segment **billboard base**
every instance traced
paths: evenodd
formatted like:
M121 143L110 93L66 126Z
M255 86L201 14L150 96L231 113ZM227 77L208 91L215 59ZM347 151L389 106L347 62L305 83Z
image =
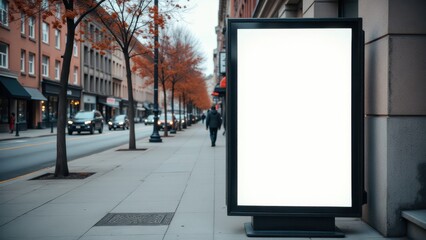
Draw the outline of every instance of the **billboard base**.
M345 237L345 234L335 226L335 217L272 217L254 216L251 223L245 223L244 225L247 237L316 237L339 238Z

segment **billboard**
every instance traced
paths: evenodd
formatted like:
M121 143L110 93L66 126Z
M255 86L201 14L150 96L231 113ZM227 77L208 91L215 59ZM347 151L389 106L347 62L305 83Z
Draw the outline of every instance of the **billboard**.
M228 19L227 74L227 202L229 215L274 216L360 216L363 190L362 174L363 162L363 37L360 19Z

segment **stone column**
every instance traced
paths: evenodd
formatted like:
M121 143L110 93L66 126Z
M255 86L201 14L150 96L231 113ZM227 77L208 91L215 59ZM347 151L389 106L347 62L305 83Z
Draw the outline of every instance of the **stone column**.
M327 18L338 17L338 0L304 0L303 3L303 18Z
M368 202L363 209L363 219L385 236L405 236L405 222L401 217L401 210L426 208L426 53L426 15L424 11L426 7L426 0L358 0L359 16L363 18L363 25L365 32L365 84L366 138L365 155L366 167L366 189L368 193Z

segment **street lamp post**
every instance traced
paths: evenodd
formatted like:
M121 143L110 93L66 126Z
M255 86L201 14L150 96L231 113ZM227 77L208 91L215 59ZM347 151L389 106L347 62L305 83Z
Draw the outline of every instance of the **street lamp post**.
M159 111L158 106L158 24L156 20L158 17L158 0L154 0L155 11L154 14L154 33L155 31L154 40L154 108L153 113L154 111L154 117L153 132L151 136L150 137L149 142L162 142L162 140L159 134L158 123L159 118L158 115Z

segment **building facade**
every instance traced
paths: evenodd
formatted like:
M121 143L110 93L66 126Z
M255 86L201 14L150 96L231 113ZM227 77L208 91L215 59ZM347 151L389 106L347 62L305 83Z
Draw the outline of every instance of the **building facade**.
M31 17L16 13L13 21L9 18L12 1L6 0L0 0L0 132L9 132L9 118L12 113L16 114L16 121L21 131L30 128L44 128L56 124L58 104L59 83L62 66L62 56L65 49L66 39L66 27L54 28L54 20L60 20L64 11L63 4L50 4L48 8L53 9L53 15L44 18L39 14ZM67 108L68 117L72 117L78 110L99 110L106 120L117 114L126 114L128 105L127 96L127 84L124 60L120 51L99 50L93 47L93 42L112 37L102 30L102 25L98 22L88 20L90 16L76 28L77 38L85 40L89 34L92 41L75 41L73 50L68 83L67 97L68 101ZM135 108L139 108L138 117L145 117L146 111L149 107L152 100L152 93L143 83L143 78L134 75L132 89L137 102Z
M10 1L1 0L0 42L2 59L0 70L0 75L2 79L1 114L0 130L4 133L8 115L16 113L16 120L21 130L29 128L40 128L44 127L57 120L57 110L60 73L62 65L62 55L65 48L66 31L52 27L54 18L60 19L63 11L60 4L55 5L54 15L44 19L39 15L29 17L24 14L15 14L15 19L11 22L8 15ZM78 51L78 43L75 43L68 88L68 113L78 110L81 92L80 82L78 77L79 73L80 61ZM24 88L29 97L25 98L12 91Z
M219 0L218 41L218 52L223 49L226 18L231 17L268 18L335 18L356 17L362 18L365 35L365 111L365 189L368 195L367 202L363 207L362 219L385 236L403 236L407 234L407 223L400 213L405 210L426 209L426 78L426 16L423 11L426 7L426 2L421 0L379 0L375 1L363 0L285 0L281 1L265 0Z
M96 109L99 110L106 119L110 119L114 115L121 112L119 110L120 98L113 96L112 60L112 53L110 50L96 49L92 47L95 43L103 41L106 38L112 38L108 33L102 31L103 27L101 23L95 20L95 17L89 16L90 20L83 21L84 33L82 37L84 41L82 44L82 63L83 95L82 99L83 105L82 109L88 111Z

